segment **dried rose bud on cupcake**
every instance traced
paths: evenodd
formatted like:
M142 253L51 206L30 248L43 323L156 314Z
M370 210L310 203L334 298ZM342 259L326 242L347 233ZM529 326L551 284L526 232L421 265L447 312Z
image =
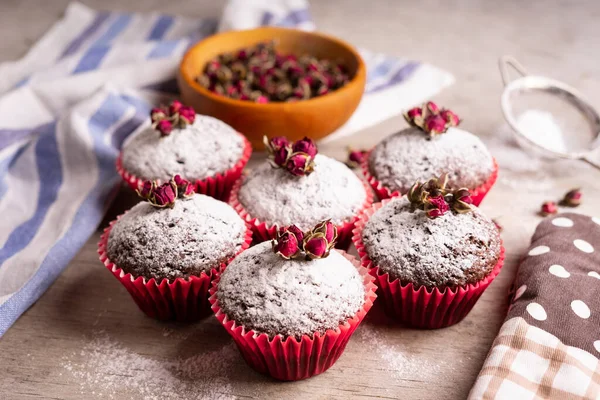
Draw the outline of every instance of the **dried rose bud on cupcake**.
M150 115L151 126L139 132L125 143L117 162L117 169L125 181L136 191L145 180L155 180L166 183L173 175L179 175L193 183L197 192L223 200L227 199L232 186L238 179L251 154L251 146L245 137L223 122L212 117L197 115L192 107L185 106L176 100L168 107L153 108Z
M461 121L457 115L448 109L440 109L434 102L429 102L421 107L416 107L405 113L405 118L411 126L383 140L371 151L363 165L363 171L373 188L381 199L388 198L399 193L405 195L415 181L422 181L447 171L450 185L454 187L464 187L470 190L474 204L478 206L497 178L497 167L496 162L480 139L472 134L457 128Z
M292 143L284 137L277 137L265 142L269 155L269 160L255 169L233 188L230 204L253 226L256 241L264 241L274 238L279 227L295 224L302 229L307 229L322 220L329 218L338 228L339 237L338 244L339 248L346 248L350 244L351 234L358 213L372 203L372 195L370 189L343 163L318 153L315 143L309 137Z
M339 358L352 334L371 307L376 296L373 278L358 260L341 251L333 249L337 235L337 228L329 221L323 221L305 232L296 226L281 229L272 243L263 242L237 256L214 283L210 300L215 314L235 341L247 363L258 371L282 380L299 380L324 372Z
M353 239L364 264L377 279L382 295L382 299L388 313L402 322L412 326L426 328L440 328L459 322L467 315L479 297L499 272L503 264L504 252L499 232L493 221L473 205L469 191L465 188L453 190L448 188L447 175L419 184L414 184L406 196L385 200L363 213L354 232Z
M251 230L233 209L227 204L207 196L194 193L194 184L178 176L163 184L146 181L137 192L145 201L136 205L112 223L103 235L99 247L102 261L128 290L139 307L149 316L160 319L194 320L209 314L208 294L209 284L219 270L234 256L248 247L251 241Z
M239 100L252 101L259 103L278 102L289 102L303 100L327 94L344 86L350 79L346 69L343 65L328 60L306 55L298 57L291 54L282 54L276 51L274 42L267 42L239 50L233 53L223 53L207 63L201 75L196 79L199 84L216 94Z

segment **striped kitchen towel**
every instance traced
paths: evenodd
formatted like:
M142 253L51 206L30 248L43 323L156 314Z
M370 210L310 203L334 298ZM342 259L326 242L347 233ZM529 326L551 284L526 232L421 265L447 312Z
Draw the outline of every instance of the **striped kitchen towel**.
M305 0L233 0L227 3L221 20L212 18L196 19L155 13L135 14L92 10L78 3L70 4L64 16L21 60L0 64L0 336L49 287L97 227L114 194L118 181L114 163L121 144L130 134L148 124L148 111L151 106L177 94L174 76L180 58L190 45L219 29L242 29L266 24L307 29L315 29ZM432 66L363 51L368 70L367 93L353 118L336 133L337 137L351 134L398 114L401 110L432 96L454 81L451 75Z

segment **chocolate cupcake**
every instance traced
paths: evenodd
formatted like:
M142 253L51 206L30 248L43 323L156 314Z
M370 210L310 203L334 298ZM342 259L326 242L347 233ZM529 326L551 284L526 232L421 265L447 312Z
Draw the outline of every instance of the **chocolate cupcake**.
M127 288L139 307L150 316L162 319L178 319L191 320L207 314L209 310L207 301L210 282L221 268L238 253L249 246L251 239L251 232L245 223L229 205L207 196L193 193L193 185L177 176L173 180L162 185L148 182L139 193L149 201L139 203L111 224L103 236L100 251L104 263Z
M432 176L439 176L444 170L448 172L449 185L453 187L467 187L471 192L474 204L478 205L496 180L497 174L496 162L480 139L469 132L456 128L460 122L459 118L449 110L440 110L434 103L430 102L425 105L409 110L405 116L411 127L397 133L383 140L371 151L363 165L363 172L380 198L387 198L397 194L405 194L415 181L424 181Z
M335 225L326 221L306 233L294 226L280 231L273 243L263 242L253 247L236 257L215 283L211 300L216 315L236 342L247 362L259 371L283 380L294 380L306 378L324 371L332 365L341 354L348 340L371 306L375 297L373 279L357 260L343 252L332 249L337 235ZM270 359L279 360L271 364Z
M473 205L467 189L452 191L446 189L444 176L412 187L407 196L393 198L375 206L361 217L356 229L354 239L365 266L371 267L371 273L377 276L386 308L391 315L408 324L418 327L436 328L450 325L459 321L467 315L477 299L497 274L502 264L504 251L498 230L493 222Z
M151 113L152 125L141 131L126 142L118 159L117 170L134 190L138 190L144 180L155 180L159 182L167 182L173 175L179 175L196 185L196 191L222 200L226 200L233 185L239 177L251 154L251 146L245 137L223 122L210 116L196 115L192 108L175 101L168 108L154 108Z
M351 233L358 214L372 202L372 194L368 187L344 164L336 160L317 153L317 148L311 139L307 138L291 144L283 136L266 142L271 159L254 170L237 185L232 192L231 203L234 207L253 227L256 241L264 241L274 238L278 228L296 223L301 229L307 229L328 217L338 228L340 237L338 241L339 248L347 248L350 243Z

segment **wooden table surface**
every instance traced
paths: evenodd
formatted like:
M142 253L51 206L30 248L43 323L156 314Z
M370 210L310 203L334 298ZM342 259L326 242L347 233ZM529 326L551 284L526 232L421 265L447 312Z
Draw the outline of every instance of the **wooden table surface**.
M536 172L527 168L526 157L512 163L501 143L508 137L499 106L501 83L497 70L497 56L512 53L532 70L563 80L582 90L600 108L600 76L597 40L600 36L600 3L592 1L575 4L558 0L533 2L420 1L403 4L393 1L353 1L314 2L313 13L319 27L362 47L404 57L426 61L453 72L457 83L434 99L453 108L464 120L463 127L487 139L502 167L499 181L482 205L485 212L501 221L507 254L506 266L466 319L451 328L429 331L407 329L386 321L377 307L367 318L337 363L326 373L302 382L280 383L259 375L244 364L226 333L212 317L193 325L162 323L147 318L138 310L125 290L98 261L96 253L97 233L91 238L51 288L0 338L0 399L43 398L70 399L93 398L284 398L288 399L339 398L465 399L505 315L507 292L516 272L517 264L540 217L535 214L542 201L556 199L570 187L583 186L586 198L578 212L598 215L600 173L575 162L541 162ZM68 0L3 0L0 4L0 62L19 57L61 14ZM194 16L219 15L222 4L208 0L123 2L116 0L90 0L83 3L99 8L139 11L155 10ZM322 152L343 159L346 144L369 148L380 139L404 126L402 118L394 118L357 136L324 146ZM106 220L130 206L132 197L123 189Z

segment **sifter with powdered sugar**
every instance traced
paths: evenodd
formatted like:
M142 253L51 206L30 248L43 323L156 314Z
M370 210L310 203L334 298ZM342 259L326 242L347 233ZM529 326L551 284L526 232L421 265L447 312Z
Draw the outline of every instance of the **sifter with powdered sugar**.
M577 90L562 82L540 76L527 74L525 68L512 56L502 56L499 61L500 71L504 85L504 91L501 98L501 104L504 115L521 147L547 157L582 160L600 170L600 116L590 104ZM511 80L510 71L511 67L520 76Z

